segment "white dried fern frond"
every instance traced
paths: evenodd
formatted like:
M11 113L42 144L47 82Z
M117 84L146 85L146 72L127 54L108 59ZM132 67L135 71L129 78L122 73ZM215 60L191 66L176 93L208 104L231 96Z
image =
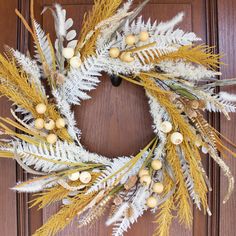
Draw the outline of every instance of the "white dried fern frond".
M36 179L32 179L28 181L25 183L23 182L22 184L21 182L16 185L16 186L10 189L20 192L31 193L35 193L40 192L46 189L46 188L50 188L58 183L56 183L56 178L54 177L48 177L50 178Z
M106 57L108 50L107 46L105 46L103 50L97 51L97 55L95 56L88 57L83 63L80 68L76 69L73 68L68 72L67 79L63 85L62 87L62 91L64 98L65 99L66 99L69 104L80 104L80 101L83 100L89 99L91 97L86 93L88 92L96 88L96 87L100 81L99 78L101 74L105 69L103 62Z
M146 48L138 51L134 53L143 64L151 63L153 59L160 57L164 55L166 55L172 52L174 52L178 50L178 47L174 46L165 46L163 42L163 45L162 43L158 44L158 42L156 45L149 47Z
M147 187L140 187L139 185L139 188L131 201L129 202L129 206L130 214L126 212L128 210L127 208L122 217L119 218L114 225L113 230L112 236L123 236L124 233L129 229L132 224L136 222L138 218L142 216L143 214L147 209L146 201L150 194Z
M162 22L158 24L157 28L156 26L155 34L162 34L168 31L173 30L175 26L181 22L182 22L182 21L184 17L184 13L182 12L179 13L174 17L170 20L166 22Z
M236 95L234 94L223 91L222 90L219 94L219 96L222 100L232 102L236 102Z
M0 147L0 150L5 151L9 151L18 154L22 159L23 163L29 166L34 166L34 170L40 170L44 172L49 172L56 171L69 168L69 166L65 164L59 164L52 161L60 161L68 163L86 163L90 162L93 163L102 164L108 166L112 163L110 159L100 155L86 151L83 147L78 146L74 143L60 142L59 140L54 146L43 143L38 146L21 141L12 141L12 147Z
M157 159L161 159L165 154L165 148L167 137L166 139L166 134L161 131L161 129L160 124L164 121L169 121L169 117L168 114L165 109L159 103L156 98L151 95L150 93L146 92L146 94L149 100L150 113L151 113L153 120L153 130L156 135L157 135L158 139L159 140L158 145L154 152L155 154L155 158Z
M44 95L46 94L43 86L40 79L41 77L40 69L37 64L37 62L31 59L18 51L11 48L12 49L10 49L13 55L17 62L22 68L29 77L31 83L35 84L39 90Z
M42 29L40 25L34 19L33 23L36 31L36 35L38 42L43 54L46 61L47 65L51 68L53 64L53 60L51 52L50 45L48 41L47 37L45 33ZM38 51L35 56L35 57L38 61L38 62L42 63L40 55L39 56Z
M175 77L178 77L183 78L190 81L199 81L214 78L219 75L220 75L220 73L215 71L212 71L201 65L194 65L183 60L172 61L170 60L164 60L157 64L158 67L163 71Z
M206 102L206 109L211 112L221 112L225 115L227 119L230 119L228 113L232 112L236 112L236 104L233 103L229 101L223 99L220 95L216 94L215 94L209 90L209 91L206 92L202 91L198 91L198 92L203 100Z
M192 178L190 169L189 165L186 160L182 151L179 151L179 155L181 166L182 171L185 179L185 183L188 190L190 196L194 204L196 204L197 207L200 211L201 209L201 202L199 197L196 193L195 191L194 182Z
M80 137L81 132L80 130L77 126L76 119L75 121L75 116L73 111L71 111L71 107L68 102L64 99L63 95L60 91L60 89L56 90L55 89L52 93L57 102L57 104L56 104L60 112L60 114L64 116L67 122L67 130L71 137L76 141L81 138Z
M22 116L21 120L25 123L28 123L32 121L33 119L33 117L31 113L27 110L26 110L23 108L16 105L14 112L16 113L20 113Z
M115 159L111 162L97 179L94 184L87 192L88 194L94 192L104 189L113 185L116 181L116 180L120 178L119 182L120 184L124 184L131 176L137 175L138 172L142 166L143 163L145 159L148 154L148 152L147 152L143 154L143 155L127 173L127 171L129 168L129 166L120 171L121 168L126 165L130 161L132 157L119 157Z

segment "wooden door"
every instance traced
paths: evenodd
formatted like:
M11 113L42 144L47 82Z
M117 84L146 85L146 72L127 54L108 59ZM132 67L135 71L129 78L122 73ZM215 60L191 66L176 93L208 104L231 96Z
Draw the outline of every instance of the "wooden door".
M123 81L120 87L113 87L107 75L104 75L98 88L90 94L93 99L83 102L81 106L75 108L78 125L82 131L82 142L87 149L111 157L134 154L152 138L151 118L148 114L148 106L143 89ZM236 21L233 21L233 7L236 7L235 1L213 0L151 0L142 13L145 18L149 17L162 21L169 19L181 11L185 11L185 21L179 26L186 30L196 32L206 42L219 45L220 50L232 52L235 45L231 39L232 35L227 32L234 32L228 25L228 21L236 27ZM15 163L8 161L0 161L0 204L1 210L0 217L1 235L20 236L31 235L51 215L59 209L60 204L51 206L41 211L27 208L27 201L32 197L22 194L15 194L6 189L14 185L15 181L23 180L28 178L20 168L16 168ZM213 215L210 219L194 209L194 223L191 230L186 230L175 221L171 230L171 235L183 235L187 236L194 235L201 236L212 235L229 236L234 235L234 225L225 219L232 215L232 222L236 214L233 209L236 203L236 197L231 199L228 205L220 207L221 192L225 190L224 181L220 176L219 170L211 161L205 160L205 164L210 176L214 190L209 196L209 202ZM33 46L26 31L14 16L14 8L18 7L27 18L29 14L29 0L8 0L8 5L0 3L1 19L5 18L5 22L0 21L0 30L9 37L0 36L0 44L6 43L25 51ZM58 235L65 236L73 236L77 235L92 236L96 235L101 236L111 235L111 229L104 226L105 216L93 225L79 230L75 222ZM69 16L74 19L76 29L80 29L84 12L90 9L93 1L87 0L58 0L67 11ZM40 14L43 8L53 4L55 0L35 0L35 8L37 20L42 24L44 29L53 36L53 22L50 13ZM155 226L151 223L154 218L149 214L145 214L126 235L143 236L151 236ZM233 125L228 123L219 117L209 115L209 120L225 133L236 140L233 131ZM7 111L10 105L4 100L0 108L1 115L8 115ZM225 76L236 76L236 71L232 69ZM231 54L227 59L236 58L236 55ZM236 168L236 164L234 160L229 163ZM218 26L225 29L218 32ZM222 191L220 187L222 183Z

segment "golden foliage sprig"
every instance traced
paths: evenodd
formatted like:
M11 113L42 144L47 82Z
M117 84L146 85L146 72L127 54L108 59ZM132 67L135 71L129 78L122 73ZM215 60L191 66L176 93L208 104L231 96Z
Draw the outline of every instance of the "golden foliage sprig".
M59 185L56 186L52 188L48 189L47 189L43 192L39 194L35 194L34 196L35 198L29 203L31 203L31 207L38 206L40 210L41 209L52 203L59 201L67 197L70 191L66 189Z
M201 167L197 164L201 162L201 158L200 153L197 147L192 143L185 140L184 141L181 145L181 147L184 153L186 160L187 161L189 165L190 171L194 184L194 190L197 195L198 195L204 210L206 212L208 207L207 198L208 189L204 178L204 174L201 169Z
M168 142L166 146L167 152L167 158L168 162L172 168L175 176L176 184L176 190L174 194L174 200L176 208L178 212L179 221L180 223L184 223L187 228L191 228L193 218L192 214L192 210L190 205L190 201L189 194L187 187L186 188L185 178L182 171L180 160L177 153L176 146L169 141Z
M219 68L220 63L219 60L221 56L212 52L213 48L206 45L198 45L196 46L184 46L180 47L177 51L166 54L156 58L155 62L157 63L164 60L175 60L182 59L187 61L190 62L202 65L211 69L215 69Z
M45 190L44 192L37 194L34 195L35 198L31 201L31 207L38 206L39 206L39 209L41 209L52 203L59 201L67 197L70 192L71 191L67 189L60 185L58 185L56 186ZM78 186L83 184L79 181L72 181L74 182L69 182L68 184L73 187ZM94 177L92 181L93 183L94 179ZM81 192L84 192L82 189Z
M154 222L158 224L158 226L154 232L153 236L165 236L169 235L169 231L171 223L173 218L173 213L171 212L175 209L174 204L174 197L172 194L159 208L159 213L158 213ZM163 183L165 187L164 190L163 195L167 195L172 189L174 185L173 181L167 173L165 173L164 178L164 183Z
M89 40L84 46L82 49L80 48L83 44L84 40L85 40L87 35L92 31L95 30L96 25L102 21L112 16L121 4L123 0L95 0L94 3L92 10L87 14L84 15L84 19L82 25L81 33L80 34L78 43L76 49L77 53L80 49L81 50L80 52L83 58L88 56L94 53L95 49L95 45L97 38L99 34L99 30L96 30Z
M53 236L54 235L58 232L66 227L74 218L78 213L79 212L83 210L92 200L95 197L96 193L92 193L90 194L80 194L76 196L71 200L71 204L62 207L60 211L54 215L50 217L48 221L32 235L35 236L45 236L45 235L49 236Z
M18 68L13 60L6 59L4 56L0 55L0 77L2 78L0 82L1 89L0 93L6 96L12 101L16 104L24 108L32 113L36 113L35 112L34 106L39 103L47 103L47 98L43 96L41 92L38 88L32 81L30 83L27 74L22 71Z
M186 122L182 116L179 111L169 99L168 95L165 93L163 93L161 88L157 87L160 91L153 90L149 89L148 92L157 99L161 106L165 107L172 121L173 125L175 131L179 131L184 137L184 142L180 145L183 151L190 168L190 173L193 179L194 183L194 190L199 197L205 211L206 211L207 207L207 188L204 179L203 174L198 164L201 159L199 151L195 143L197 139L196 134L192 130L190 124ZM179 205L179 215L181 221L187 219L186 224L187 226L191 221L191 216L186 205L187 201L186 196L184 201L180 200ZM167 153L171 150L171 160L176 156L176 160L172 162L172 167L175 172L176 177L179 181L183 180L180 173L177 172L181 170L178 159L175 152L173 151L172 147L167 145ZM155 86L155 82L150 77L142 75L143 76L139 76L142 82L150 86ZM177 190L174 197L178 199L183 198L183 195L187 195L186 189L182 188L181 190ZM180 209L180 205L182 209Z

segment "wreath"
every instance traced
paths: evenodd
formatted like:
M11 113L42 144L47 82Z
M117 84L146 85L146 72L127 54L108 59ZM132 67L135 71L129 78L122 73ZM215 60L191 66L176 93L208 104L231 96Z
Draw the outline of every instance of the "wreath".
M203 115L203 111L221 112L229 119L228 112L236 112L235 96L225 92L215 93L215 87L235 84L236 80L217 80L220 56L213 53L211 47L196 43L201 40L193 32L185 32L174 27L183 19L183 12L167 22L153 23L149 19L146 23L141 17L137 17L148 0L134 8L131 0L123 4L121 0L95 0L93 8L84 18L83 24L79 37L72 28L73 20L66 17L66 11L57 3L51 8L47 7L43 11L50 10L54 18L56 37L55 45L34 18L33 1L31 1L31 26L17 9L16 13L32 37L35 44L35 54L33 59L7 46L5 55L0 55L0 92L13 102L12 118L1 118L0 127L2 136L0 144L0 156L16 160L20 166L35 177L23 183L18 183L14 189L20 192L36 193L32 206L38 205L42 208L54 202L62 201L63 207L53 216L33 235L40 236L54 235L76 218L80 227L88 225L101 216L111 203L111 213L106 224L114 225L113 236L121 236L145 211L150 210L156 215L157 228L153 235L165 236L169 234L169 229L174 213L178 216L180 222L191 228L192 218L191 201L196 207L211 215L207 202L207 194L211 187L201 161L201 152L206 153L221 167L229 183L224 203L228 200L233 189L234 179L228 167L222 158L228 153L235 155L224 143L234 144L207 123ZM136 156L109 158L87 151L80 142L81 132L76 124L72 107L89 98L88 92L97 86L102 72L108 73L111 77L113 85L117 86L124 80L143 87L148 98L155 136Z

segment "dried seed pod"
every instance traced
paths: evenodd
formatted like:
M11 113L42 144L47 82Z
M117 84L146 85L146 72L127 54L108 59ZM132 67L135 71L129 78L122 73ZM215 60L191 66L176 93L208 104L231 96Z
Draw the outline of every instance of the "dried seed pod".
M131 176L128 180L124 185L124 187L127 191L128 190L135 186L136 183L138 179L139 178L135 175L136 176Z
M113 203L117 206L121 205L123 203L123 199L119 196L118 195L115 199L114 197Z
M199 107L199 102L197 100L193 100L192 102L191 100L191 107L194 109L198 109Z

